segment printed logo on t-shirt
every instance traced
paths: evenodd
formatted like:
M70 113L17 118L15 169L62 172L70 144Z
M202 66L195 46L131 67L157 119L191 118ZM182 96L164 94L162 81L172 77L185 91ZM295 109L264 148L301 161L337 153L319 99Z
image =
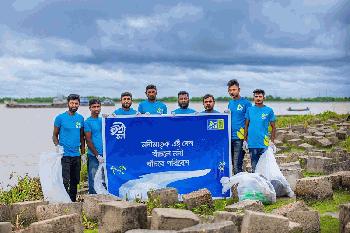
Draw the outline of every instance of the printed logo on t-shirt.
M162 108L158 108L157 111L157 113L162 114L163 114L163 109Z
M240 103L239 105L238 103L237 108L238 111L242 111L243 109L243 107Z
M75 127L77 128L81 128L81 122L76 122Z
M265 120L268 115L269 114L263 113L262 112L261 119Z

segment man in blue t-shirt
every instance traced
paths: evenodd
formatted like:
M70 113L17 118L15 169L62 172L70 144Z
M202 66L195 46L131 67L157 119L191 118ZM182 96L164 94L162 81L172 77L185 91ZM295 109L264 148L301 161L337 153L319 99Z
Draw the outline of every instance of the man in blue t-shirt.
M121 105L122 107L118 109L113 112L116 115L133 115L137 114L137 111L132 108L131 109L132 101L132 94L129 92L123 92L121 95L120 102L121 100Z
M145 93L148 99L141 102L139 104L138 108L138 112L142 114L167 114L167 109L166 105L162 102L161 101L157 101L156 97L157 95L157 89L155 85L151 84L147 86L146 89Z
M276 118L272 109L264 104L265 94L264 90L258 89L253 91L254 95L254 101L255 105L248 109L246 113L246 117L244 141L244 147L249 150L251 158L251 164L253 173L254 172L260 157L264 152L268 146L271 146L275 153L276 149L274 142L276 130L275 127L275 122ZM271 133L271 137L269 137L268 132L269 125L271 125L272 130Z
M220 112L214 109L215 104L215 100L214 96L210 94L205 94L207 95L204 95L202 99L204 108L205 110L200 113L218 113Z
M172 114L191 114L197 112L193 109L189 108L189 93L185 91L182 91L178 92L178 102L179 108L172 111Z
M56 116L54 123L54 127L52 139L54 144L57 148L58 153L63 147L63 156L61 160L62 166L62 172L63 182L64 186L72 201L75 202L77 193L77 186L80 181L81 158L80 155L85 153L85 148L84 133L83 128L84 120L83 116L77 113L80 103L80 96L75 94L70 94L67 99L68 105L68 111L65 112Z
M88 171L88 182L89 194L96 194L94 187L94 180L99 164L104 163L103 153L102 132L102 119L99 115L101 111L101 104L100 100L96 99L91 99L89 102L89 109L92 115L86 119L84 123L84 129L85 137L88 148L88 159L87 163Z
M229 95L233 98L229 101L228 108L231 113L231 153L232 161L234 169L234 174L236 174L243 171L243 163L245 152L243 149L244 130L245 124L245 115L248 108L251 107L251 103L247 99L240 96L240 88L239 83L236 79L232 79L227 83Z

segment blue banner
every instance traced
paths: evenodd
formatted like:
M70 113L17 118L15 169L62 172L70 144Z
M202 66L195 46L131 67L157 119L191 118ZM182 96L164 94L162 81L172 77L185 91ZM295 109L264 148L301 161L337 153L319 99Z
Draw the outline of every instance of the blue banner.
M229 197L229 192L223 195L220 180L222 176L231 176L232 165L230 155L230 122L228 114L199 114L201 115L132 116L108 117L103 120L104 154L106 161L107 190L111 193L119 197L131 199L138 198L147 199L147 190L168 187L175 187L181 195L206 187L211 192L213 197Z

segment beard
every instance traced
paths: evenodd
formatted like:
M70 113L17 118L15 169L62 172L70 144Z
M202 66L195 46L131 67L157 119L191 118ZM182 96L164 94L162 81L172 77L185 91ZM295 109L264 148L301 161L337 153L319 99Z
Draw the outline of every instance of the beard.
M123 103L122 106L122 107L127 109L130 108L131 104L127 103Z
M79 109L76 107L69 107L69 111L73 113L74 113Z
M178 103L179 107L183 109L184 109L188 108L189 104L188 102L186 103Z
M213 107L211 106L207 106L204 108L208 111L212 111L213 109Z

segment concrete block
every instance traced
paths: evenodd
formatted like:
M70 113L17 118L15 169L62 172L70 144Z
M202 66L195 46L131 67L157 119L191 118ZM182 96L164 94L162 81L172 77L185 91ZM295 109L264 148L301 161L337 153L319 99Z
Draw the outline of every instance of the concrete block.
M182 197L183 199L183 203L185 203L186 204L188 209L192 209L199 206L204 205L212 206L213 204L212 197L210 192L208 189L204 188L197 191L192 192L188 194L184 194Z
M295 222L290 221L289 224L289 229L288 233L303 233L303 230L300 224Z
M302 228L304 233L319 233L320 231L320 217L318 212L316 211L295 211L287 213L287 217L289 220L300 224Z
M82 203L80 202L74 202L72 203L67 203L53 204L43 205L37 206L36 211L36 216L39 221L54 218L59 216L72 214L76 214L80 217L81 217L82 211Z
M226 211L231 212L235 212L239 211L243 212L245 210L250 210L254 211L263 212L264 210L264 206L262 203L262 202L254 200L242 200L244 201L240 201L231 205L226 206L225 209Z
M333 198L333 194L332 185L328 177L324 176L320 177L310 177L304 178L297 180L295 191L295 196L296 194L297 199L303 199L307 200L309 199L320 200L329 199Z
M306 205L304 201L297 201L283 206L272 211L272 215L273 214L285 216L287 216L287 214L295 211L305 211L309 210L308 206Z
M177 209L169 208L155 208L152 212L152 218L151 229L158 230L179 230L196 225L200 222L200 220L197 215L196 215L192 212L188 210Z
M225 233L239 233L235 225L230 221L223 221L225 222L208 223L200 224L187 228L177 231L180 233Z
M245 212L245 216L244 216L241 229L241 233L267 233L288 232L289 230L289 222L288 218L279 215L269 214L259 212L255 212L247 210Z
M123 233L131 229L135 229L139 228L143 229L147 228L147 209L146 205L142 204L124 201L111 201L113 202L102 203L98 204L100 205L99 231L101 233L110 233L114 232Z
M293 191L295 190L297 180L301 178L302 178L302 174L301 169L286 169L282 168L284 169L280 169L283 175L286 179L288 182L290 186Z
M221 211L217 211L215 212L214 213L214 222L231 221L232 221L237 228L239 233L240 231L241 233L241 227L244 215L244 213L242 212L233 212Z
M12 226L10 222L0 222L0 233L11 233L12 231Z
M49 203L46 201L42 201L38 200L40 201L29 201L14 203L10 205L10 209L11 221L12 223L16 222L17 217L18 217L20 222L23 222L24 225L28 225L36 221L37 221L36 212L37 205L38 206L42 205L46 205Z
M176 189L168 187L168 188L159 189L157 190L152 190L147 192L148 198L149 199L151 199L159 201L160 205L163 207L167 207L174 204L178 203L178 193Z
M316 156L309 156L307 159L307 161L306 170L310 172L317 172L321 173L325 172L325 167L330 164L332 163L332 159L324 157Z
M350 203L345 204L339 205L339 215L340 227L339 232L341 233L345 233L346 231L346 227L350 222Z
M42 232L49 233L83 233L83 227L80 220L80 216L76 214L72 214L68 215L64 215L49 219L37 222L31 224L29 228L31 229L32 233L44 233Z
M10 207L9 206L4 204L0 204L0 222L4 222L9 221L11 220L10 209Z
M115 196L108 195L102 194L90 194L88 195L84 195L83 198L84 201L82 207L85 214L88 219L94 220L98 220L100 212L100 208L99 203L106 203L112 201L120 201L121 199Z

